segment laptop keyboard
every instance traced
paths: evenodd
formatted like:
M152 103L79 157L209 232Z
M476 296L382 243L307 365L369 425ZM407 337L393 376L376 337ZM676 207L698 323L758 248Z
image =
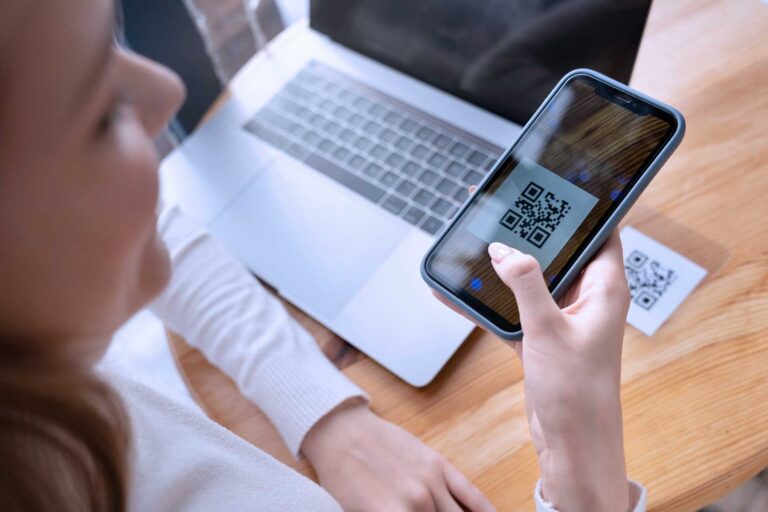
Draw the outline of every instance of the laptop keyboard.
M313 60L289 82L244 126L246 130L397 216L431 234L438 232L456 213L468 196L467 186L478 184L493 167L502 149L371 88L340 72Z

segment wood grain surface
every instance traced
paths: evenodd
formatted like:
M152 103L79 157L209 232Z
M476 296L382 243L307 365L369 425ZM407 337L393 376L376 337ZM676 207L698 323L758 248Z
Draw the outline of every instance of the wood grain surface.
M687 137L626 221L671 245L710 270L711 274L652 339L628 326L625 336L623 394L628 474L648 486L650 511L689 511L709 503L759 472L768 462L768 171L768 5L757 0L659 0L653 5L631 85L682 110L688 122ZM310 329L330 358L373 397L373 408L384 417L406 428L441 452L480 486L501 511L533 510L531 494L539 472L525 420L521 369L511 349L492 336L476 330L430 387L412 389L294 308L289 309ZM240 395L233 383L177 337L171 341L180 368L194 396L212 418L311 477L311 468L295 463L264 416Z

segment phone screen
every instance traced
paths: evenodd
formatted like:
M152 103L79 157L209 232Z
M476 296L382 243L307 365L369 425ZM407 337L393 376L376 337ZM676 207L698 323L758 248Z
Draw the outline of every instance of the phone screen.
M469 207L465 209L429 256L426 266L427 272L461 299L503 330L510 332L520 330L519 316L513 294L496 275L487 252L488 243L498 241L534 256L540 264L551 291L557 285L571 264L588 244L675 132L677 123L671 114L592 77L577 75L564 83L498 166L492 178L480 187Z

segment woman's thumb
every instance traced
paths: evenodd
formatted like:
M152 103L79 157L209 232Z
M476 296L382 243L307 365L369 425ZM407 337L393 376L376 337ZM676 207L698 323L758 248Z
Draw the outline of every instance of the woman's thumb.
M539 263L534 257L520 252L501 243L496 242L489 245L488 251L494 268L499 277L513 292L519 309L521 324L525 332L539 331L549 327L551 323L559 317L560 311L545 283Z

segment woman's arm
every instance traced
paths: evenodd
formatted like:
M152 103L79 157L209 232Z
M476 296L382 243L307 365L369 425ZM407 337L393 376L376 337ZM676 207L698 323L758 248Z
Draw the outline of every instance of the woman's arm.
M365 397L364 393L332 365L322 353L313 338L291 318L281 304L262 287L233 256L175 207L164 209L160 217L160 231L171 255L173 266L171 282L164 292L150 307L171 329L181 334L189 343L202 351L211 362L236 381L242 393L264 411L277 428L293 454L297 457L304 437L316 422L344 401L354 397Z
M204 353L207 358L235 380L243 393L265 412L278 429L294 455L304 454L314 468L322 485L336 498L345 510L460 510L459 503L472 512L492 511L493 507L478 489L446 460L409 433L373 414L367 406L367 397L326 359L311 336L294 321L276 299L266 292L234 257L174 207L161 214L160 231L171 253L174 268L170 285L151 307L158 316Z
M532 439L540 464L541 480L536 490L537 507L542 511L577 512L607 512L644 511L645 494L641 487L629 483L626 476L620 391L622 345L629 299L619 235L615 232L559 304L554 301L544 281L540 266L533 257L500 244L491 244L488 249L491 262L499 277L512 291L518 304L524 336L522 342L513 345L523 364L526 408Z
M488 248L492 264L499 276L513 291L519 308L524 337L518 352L523 362L527 411L533 440L542 472L542 495L560 511L619 512L630 510L630 487L626 476L620 391L622 345L629 299L619 235L615 233L586 269L560 306L553 300L545 284L540 267L534 258L499 244L493 244Z

